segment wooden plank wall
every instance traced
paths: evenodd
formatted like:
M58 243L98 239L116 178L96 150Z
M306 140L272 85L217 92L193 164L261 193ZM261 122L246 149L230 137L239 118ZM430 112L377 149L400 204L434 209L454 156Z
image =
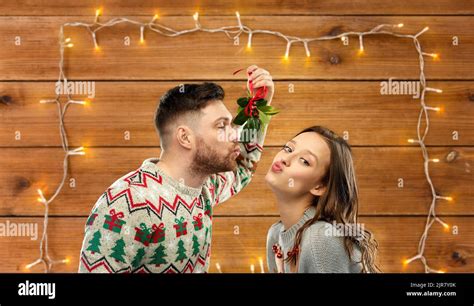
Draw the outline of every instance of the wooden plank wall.
M243 79L232 76L233 71L251 64L257 64L271 71L276 81L275 105L283 110L270 125L262 162L250 187L215 211L214 243L211 272L216 272L214 263L219 262L224 272L248 272L251 264L258 266L258 258L265 255L265 238L268 227L278 219L273 198L263 179L272 158L282 144L302 128L312 125L324 125L340 133L347 131L353 146L361 195L360 220L374 232L380 244L380 262L385 272L423 272L421 264L416 262L406 267L401 264L403 259L416 254L419 237L423 229L430 200L430 191L424 177L421 152L418 147L407 143L407 138L415 138L420 102L407 95L380 95L380 82L389 78L415 80L419 77L418 58L411 41L389 37L374 36L365 40L365 55L357 56L358 43L352 39L348 47L335 40L312 46L310 59L306 58L302 46L293 46L289 61L282 61L286 43L273 37L255 36L252 50L245 50L245 41L237 46L223 35L198 33L173 39L147 33L145 45L138 45L139 30L131 26L119 26L99 33L100 52L94 51L90 36L82 29L67 29L66 33L76 44L65 54L66 72L70 80L96 81L96 97L88 107L74 106L65 117L71 147L87 146L87 156L71 158L70 177L76 180L75 188L66 186L50 208L49 249L54 258L71 257L71 264L55 266L54 272L76 272L85 219L99 195L119 176L138 167L145 158L159 155L158 141L151 121L158 97L167 89L183 82L210 80L221 83L227 92L226 105L235 113L235 99L243 93ZM41 231L43 208L36 200L36 188L42 188L49 197L60 180L62 173L62 154L55 106L37 103L41 98L53 98L59 58L57 41L59 25L69 21L93 21L94 10L101 5L104 12L103 20L116 16L127 16L145 21L158 12L161 22L176 28L193 27L192 14L198 9L204 27L235 24L234 12L239 9L244 23L253 28L272 29L299 36L318 36L352 30L367 30L381 23L405 23L400 32L415 33L427 25L431 29L419 39L426 51L440 53L440 61L426 60L426 74L430 86L444 89L443 94L428 94L427 104L442 107L441 113L431 113L431 125L427 141L429 154L442 161L431 165L431 175L439 193L453 196L453 203L439 203L438 214L460 231L455 235L435 223L427 243L426 254L432 267L452 272L472 272L474 268L474 211L473 207L474 115L474 1L420 0L257 1L127 1L72 1L2 0L0 10L0 158L0 222L37 223ZM26 272L24 265L38 258L38 242L27 237L0 237L0 272ZM131 46L123 46L124 35L131 38ZM397 188L398 178L404 178L404 188ZM21 46L14 45L16 36L21 36ZM130 132L131 140L124 140L124 131ZM459 45L452 45L453 36L458 36ZM21 131L21 140L14 139L17 131ZM42 272L41 267L35 267L30 272ZM459 134L458 139L453 139L454 130ZM235 235L235 226L239 226L239 235ZM456 159L448 161L449 153Z

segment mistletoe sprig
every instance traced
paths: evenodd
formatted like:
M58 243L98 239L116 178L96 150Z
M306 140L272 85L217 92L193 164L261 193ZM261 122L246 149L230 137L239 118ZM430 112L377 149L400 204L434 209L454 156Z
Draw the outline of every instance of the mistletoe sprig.
M266 104L269 102L265 99L268 90L266 86L260 87L255 92L251 79L248 83L247 97L241 97L237 99L238 108L237 115L234 119L233 123L240 126L243 126L243 135L254 135L268 124L271 117L279 113L280 111L274 107ZM234 71L234 75L242 70ZM247 143L251 141L241 141Z

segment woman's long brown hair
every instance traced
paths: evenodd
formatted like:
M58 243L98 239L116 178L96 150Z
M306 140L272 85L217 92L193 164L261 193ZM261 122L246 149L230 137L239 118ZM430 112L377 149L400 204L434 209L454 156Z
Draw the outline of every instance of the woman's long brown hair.
M338 136L332 131L326 128L319 126L315 126L305 129L295 136L308 132L314 132L319 134L327 143L331 152L329 168L321 182L327 187L323 195L314 197L311 204L316 210L315 216L309 220L297 231L293 248L285 260L296 265L300 246L303 234L306 229L317 221L335 222L342 225L357 225L358 217L358 191L354 169L351 149L349 145L343 138ZM358 238L353 235L344 235L344 241L345 249L352 261L353 250L354 244L358 246L361 252L362 273L374 273L381 272L376 262L376 257L378 245L371 232L364 229Z

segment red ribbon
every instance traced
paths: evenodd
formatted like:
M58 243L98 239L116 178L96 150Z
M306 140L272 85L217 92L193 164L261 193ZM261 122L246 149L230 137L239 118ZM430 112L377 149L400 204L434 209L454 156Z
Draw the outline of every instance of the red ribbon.
M159 225L158 227L156 224L153 224L152 229L155 231L159 230L157 229L162 229L164 228L164 224L162 221Z
M118 219L119 218L123 218L124 216L123 212L116 213L114 209L110 210L109 212L111 216L112 221L114 221Z
M260 87L257 89L255 93L254 94L254 89L252 81L249 78L252 73L253 72L249 72L247 73L248 77L249 91L253 95L244 109L244 113L247 117L251 117L253 114L253 112L256 108L256 104L255 106L256 101L263 99L264 99L267 94L268 90L266 86ZM234 75L238 73L244 69L240 69L236 71L232 74ZM258 117L258 114L254 117Z

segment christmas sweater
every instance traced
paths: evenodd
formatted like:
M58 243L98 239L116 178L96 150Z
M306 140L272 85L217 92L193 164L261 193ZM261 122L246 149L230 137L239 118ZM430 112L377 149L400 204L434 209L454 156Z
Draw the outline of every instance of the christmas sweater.
M238 165L234 171L213 174L209 176L200 188L189 187L170 177L159 168L159 158L151 158L144 161L140 168L127 174L116 181L103 193L94 206L86 222L85 233L80 255L79 273L192 273L208 271L211 251L212 219L214 207L240 192L250 181L261 156L266 129L261 129L254 144L240 144L242 154L237 159Z

